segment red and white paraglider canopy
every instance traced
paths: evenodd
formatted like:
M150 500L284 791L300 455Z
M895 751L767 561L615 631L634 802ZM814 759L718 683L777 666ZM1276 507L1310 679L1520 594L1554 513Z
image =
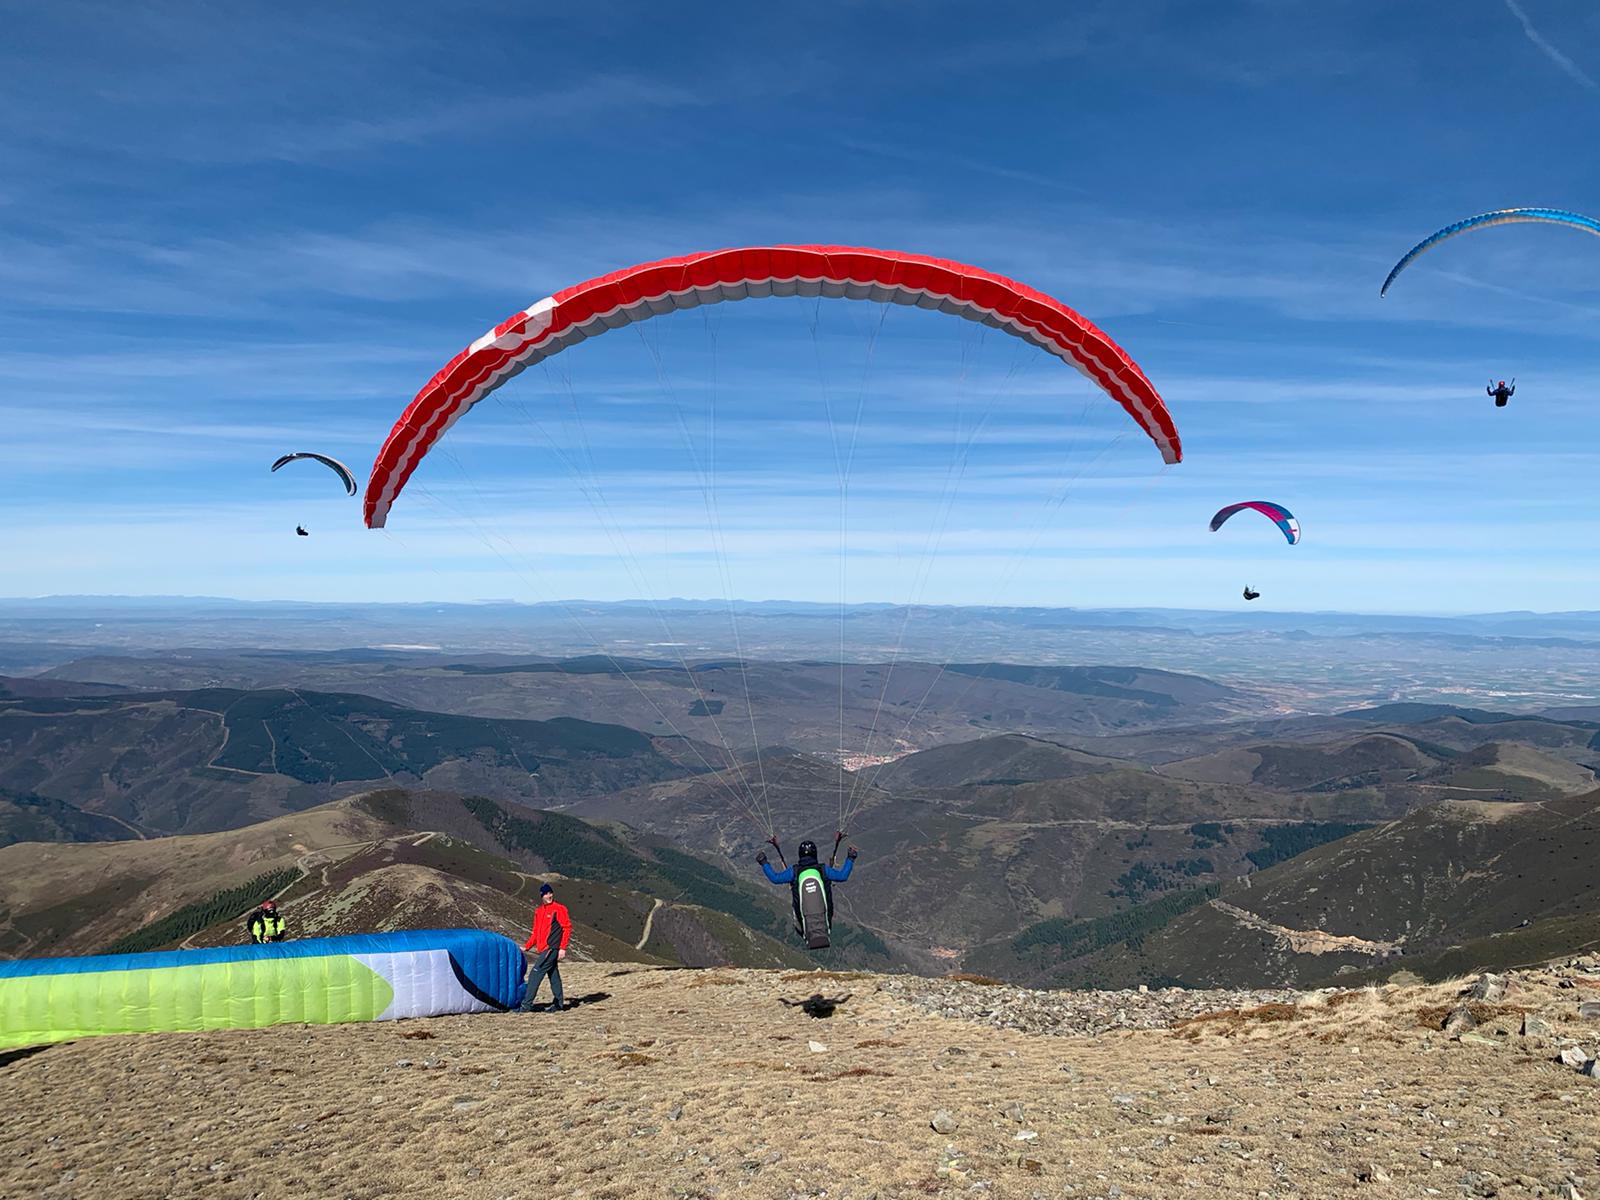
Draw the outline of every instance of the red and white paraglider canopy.
M728 248L641 264L569 287L510 317L457 355L419 392L389 433L371 472L363 501L366 525L383 527L390 508L422 458L463 413L521 371L589 337L673 311L726 301L775 296L825 297L896 303L937 310L988 325L1033 343L1082 372L1122 406L1154 442L1168 464L1182 458L1179 434L1158 392L1128 354L1093 323L1051 296L989 271L945 259L874 249L818 245Z

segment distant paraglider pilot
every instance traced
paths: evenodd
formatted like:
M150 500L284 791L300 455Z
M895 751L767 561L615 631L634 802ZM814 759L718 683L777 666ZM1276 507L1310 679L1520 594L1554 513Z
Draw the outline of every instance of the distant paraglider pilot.
M1251 589L1247 584L1243 590L1243 598L1247 601L1253 601L1259 597L1260 593Z
M536 954L528 979L527 992L521 1011L536 1012L535 999L539 987L545 978L549 978L553 1002L545 1011L563 1011L565 998L558 964L565 958L571 935L571 919L566 907L555 899L552 886L545 882L540 888L540 905L536 908L530 936L523 948L525 952L531 950Z
M253 942L259 944L282 942L286 937L286 922L277 910L276 902L269 898L250 914L247 923L247 927Z
M770 882L777 885L788 884L790 888L796 931L805 941L809 950L829 947L833 909L832 884L847 881L858 853L854 846L848 848L846 866L839 868L831 862L824 864L819 861L816 844L806 839L798 844L796 863L779 871L772 867L764 852L758 853L757 860Z
M305 537L310 536L308 532L303 526L297 525L296 528L296 532L297 536Z
M1505 407L1509 398L1515 394L1515 380L1513 379L1509 385L1503 380L1493 383L1486 389L1486 393L1494 399L1496 407Z

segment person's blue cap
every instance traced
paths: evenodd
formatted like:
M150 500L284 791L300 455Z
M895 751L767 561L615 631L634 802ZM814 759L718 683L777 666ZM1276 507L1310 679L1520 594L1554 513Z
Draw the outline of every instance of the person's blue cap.
M553 889L551 885L547 883L541 885L539 890L541 895L553 893Z

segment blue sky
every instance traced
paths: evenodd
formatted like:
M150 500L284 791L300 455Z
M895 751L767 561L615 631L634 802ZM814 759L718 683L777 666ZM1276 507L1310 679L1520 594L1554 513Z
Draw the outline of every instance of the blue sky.
M605 5L580 14L520 4L7 4L0 66L0 463L0 595L131 593L343 600L684 596L837 600L865 601L1228 607L1248 581L1272 608L1416 612L1595 608L1599 452L1589 437L1600 376L1600 243L1564 229L1509 227L1454 241L1416 265L1380 303L1377 287L1394 258L1435 227L1468 213L1526 203L1600 212L1600 13L1585 3L1515 0L1437 5L1266 3L947 4ZM1169 402L1189 457L1171 469L1083 379L1040 353L945 316L857 304L747 303L663 319L586 343L519 378L457 426L396 507L387 532L364 531L357 507L313 467L266 473L278 452L310 448L343 457L362 478L391 423L432 371L495 322L564 285L638 261L717 246L790 241L866 244L943 255L1015 276L1075 306L1128 348ZM1305 543L1290 551L1266 522L1205 531L1216 506L1256 495L1282 501L1303 520ZM1482 394L1488 376L1518 376L1513 406L1496 412ZM855 444L842 537L837 447Z

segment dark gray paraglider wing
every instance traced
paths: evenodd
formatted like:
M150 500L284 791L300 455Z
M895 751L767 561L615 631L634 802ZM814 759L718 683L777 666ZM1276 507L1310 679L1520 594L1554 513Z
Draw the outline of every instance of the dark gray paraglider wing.
M331 457L313 452L294 452L282 456L273 463L271 469L274 473L287 464L298 460L307 459L317 461L332 470L340 477L348 495L354 497L357 493L357 483L351 471L341 462Z

